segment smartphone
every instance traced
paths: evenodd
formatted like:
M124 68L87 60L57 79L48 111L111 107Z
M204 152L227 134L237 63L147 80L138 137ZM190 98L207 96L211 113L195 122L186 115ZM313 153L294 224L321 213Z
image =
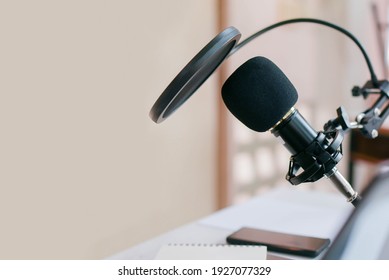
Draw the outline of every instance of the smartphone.
M285 253L310 257L314 257L318 255L330 244L330 240L321 238L297 235L269 231L252 228L244 227L228 236L226 241L230 244L241 245L261 245L266 246L269 251Z

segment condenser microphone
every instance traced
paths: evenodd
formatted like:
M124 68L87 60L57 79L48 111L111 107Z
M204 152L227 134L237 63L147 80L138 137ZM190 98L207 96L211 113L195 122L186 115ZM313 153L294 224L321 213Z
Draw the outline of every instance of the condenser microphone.
M227 79L222 88L222 97L227 107L233 115L249 128L258 132L264 132L270 130L273 135L282 139L285 146L292 155L290 169L287 176L288 181L295 185L305 182L315 182L324 176L329 178L354 206L360 199L358 194L336 168L336 165L342 157L341 151L337 148L342 143L333 143L339 141L339 136L335 142L324 134L315 130L293 106L297 103L298 95L296 89L282 71L271 61L263 57L255 57L243 64ZM302 174L294 175L299 167L304 170Z

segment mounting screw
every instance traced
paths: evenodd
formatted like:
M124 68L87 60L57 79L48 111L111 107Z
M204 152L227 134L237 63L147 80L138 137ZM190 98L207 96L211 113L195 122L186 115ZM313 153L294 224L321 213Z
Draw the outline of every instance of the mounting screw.
M371 133L372 138L376 138L378 135L378 131L375 129L373 129Z
M375 116L379 116L381 112L379 108L375 108L374 110L374 114Z
M357 115L356 119L357 123L360 123L365 116L365 114L363 113L361 113Z

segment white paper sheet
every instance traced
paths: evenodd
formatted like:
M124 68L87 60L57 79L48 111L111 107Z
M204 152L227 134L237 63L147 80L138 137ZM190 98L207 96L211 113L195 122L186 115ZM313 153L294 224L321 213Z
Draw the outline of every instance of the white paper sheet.
M210 226L223 228L233 230L237 230L242 227L251 227L268 230L316 237L329 238L334 238L354 208L344 197L337 193L327 193L314 190L310 191L290 187L288 188L280 188L265 195L254 199L240 206L232 208L227 208L199 221L200 224Z
M265 260L267 255L266 256L267 250L265 246L250 246L230 245L198 244L171 244L162 246L157 254L156 259L163 260Z

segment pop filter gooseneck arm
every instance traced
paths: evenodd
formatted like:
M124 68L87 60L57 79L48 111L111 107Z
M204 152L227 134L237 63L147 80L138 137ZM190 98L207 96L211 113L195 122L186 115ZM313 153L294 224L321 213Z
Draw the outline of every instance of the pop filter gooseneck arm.
M309 18L297 18L295 19L285 20L269 26L255 33L238 44L236 45L229 55L230 56L244 46L249 43L256 38L265 33L271 30L284 25L303 22L308 23L313 23L329 27L338 31L342 33L351 39L358 47L362 53L368 67L370 73L372 84L377 87L379 86L379 83L372 65L367 53L361 44L356 37L349 32L343 28L339 26L329 22L317 19Z

